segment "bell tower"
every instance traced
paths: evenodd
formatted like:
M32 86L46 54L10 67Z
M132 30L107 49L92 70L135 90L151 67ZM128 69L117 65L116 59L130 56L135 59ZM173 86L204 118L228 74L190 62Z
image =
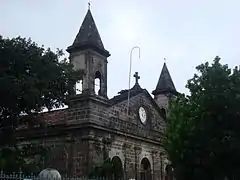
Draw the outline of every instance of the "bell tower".
M160 76L155 90L151 93L154 95L154 100L166 115L168 108L169 97L170 98L175 95L177 95L177 92L175 86L173 82L170 74L167 67L166 62L164 62Z
M98 31L97 27L95 23L91 12L89 8L78 33L72 45L67 48L67 52L71 55L69 57L70 61L73 65L75 70L83 70L84 76L80 79L76 85L76 94L89 95L94 95L103 97L107 98L107 59L111 54L105 49Z

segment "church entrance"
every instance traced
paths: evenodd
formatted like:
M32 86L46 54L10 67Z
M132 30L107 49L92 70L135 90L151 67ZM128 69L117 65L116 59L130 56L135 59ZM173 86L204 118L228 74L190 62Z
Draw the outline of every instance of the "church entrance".
M118 180L123 178L123 168L121 160L118 156L114 156L112 159L112 166L113 176L113 180Z
M149 160L147 158L143 158L141 162L140 176L140 180L151 180L152 178L151 170L151 166Z

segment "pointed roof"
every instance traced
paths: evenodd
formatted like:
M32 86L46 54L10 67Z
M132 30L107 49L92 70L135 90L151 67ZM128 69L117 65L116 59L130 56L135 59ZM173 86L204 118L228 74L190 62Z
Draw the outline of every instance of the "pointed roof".
M71 52L74 50L78 49L78 50L90 48L98 52L103 55L108 56L106 57L110 56L109 52L105 49L103 44L101 38L94 20L91 12L89 8L83 21L79 31L72 45L73 46L68 47L67 51L70 52Z
M154 95L160 94L173 93L173 94L177 93L176 89L173 82L170 74L167 67L166 63L164 63L161 73L159 78L158 83L155 90L151 93Z

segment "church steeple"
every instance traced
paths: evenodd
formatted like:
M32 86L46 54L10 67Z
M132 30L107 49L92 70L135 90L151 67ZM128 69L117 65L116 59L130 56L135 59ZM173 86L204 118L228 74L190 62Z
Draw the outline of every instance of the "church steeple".
M85 96L94 95L101 97L107 98L107 59L110 55L108 51L104 47L96 25L93 18L92 14L89 7L82 24L78 33L72 45L68 47L67 51L71 54L69 58L74 67L73 68L77 70L83 70L84 74L83 77L79 77L79 81L76 84L76 94L81 94ZM77 93L78 89L80 89L80 93Z
M75 50L88 49L86 48L92 49L105 56L108 57L110 56L109 52L105 49L103 44L101 38L94 20L91 11L89 7L87 14L86 14L79 31L73 43L67 50L69 52L71 52Z
M164 94L176 94L177 92L173 82L170 74L167 67L166 63L164 61L164 63L158 82L156 88L152 93L153 95Z
M168 107L169 99L170 98L175 95L177 95L177 92L173 82L170 74L167 67L166 63L164 61L164 63L158 82L156 88L152 93L154 95L154 99L155 101L158 105L162 111L165 117L168 111Z

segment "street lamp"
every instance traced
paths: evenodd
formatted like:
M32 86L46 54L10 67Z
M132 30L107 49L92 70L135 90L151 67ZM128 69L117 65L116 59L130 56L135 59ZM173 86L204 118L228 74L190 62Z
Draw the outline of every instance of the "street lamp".
M129 84L128 91L128 95L127 110L127 114L129 117L129 112L130 98L130 91L131 77L132 63L132 53L134 49L138 49L139 51L138 50L139 54L139 60L140 58L140 47L138 46L136 46L132 48L130 54L130 60L129 75L129 80L128 84L129 82L128 86Z

